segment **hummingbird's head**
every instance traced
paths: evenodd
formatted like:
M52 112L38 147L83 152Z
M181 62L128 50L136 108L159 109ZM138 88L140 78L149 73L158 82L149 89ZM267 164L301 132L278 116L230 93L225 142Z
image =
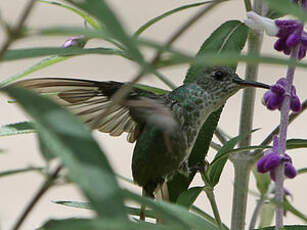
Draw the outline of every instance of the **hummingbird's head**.
M203 71L196 80L196 83L201 87L212 97L211 99L215 101L221 101L219 103L224 103L228 98L234 94L240 89L247 87L254 87L270 89L270 86L265 84L252 81L242 80L231 68L223 66L216 66L214 67L210 67Z

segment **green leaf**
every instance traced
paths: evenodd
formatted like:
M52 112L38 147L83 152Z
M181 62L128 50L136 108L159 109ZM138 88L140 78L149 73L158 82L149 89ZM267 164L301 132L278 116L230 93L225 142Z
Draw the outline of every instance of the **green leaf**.
M55 151L54 148L57 144L55 140L49 138L49 135L47 135L43 132L38 132L37 136L38 140L38 141L40 152L44 160L46 160L46 162L48 162L57 157L53 152ZM60 149L57 151L61 151Z
M93 210L93 209L89 202L70 201L51 201L54 203L62 205L68 207L78 208L83 209ZM125 207L128 214L131 215L135 216L139 216L140 212L140 208L130 207ZM145 213L146 217L154 218L156 217L151 210L145 210Z
M40 0L41 3L45 3L54 5L67 9L80 16L88 23L94 28L97 29L101 29L101 26L92 18L87 14L77 9L72 7L59 2L43 0Z
M288 139L286 143L286 148L289 149L303 148L307 148L307 139Z
M196 3L192 4L184 5L168 11L160 15L153 18L146 23L141 26L134 34L135 37L137 37L147 29L154 24L167 17L171 15L184 10L187 9L195 7L209 3L213 2L211 1L208 1L204 2Z
M173 224L177 224L184 229L189 229L191 228L197 230L204 230L202 229L211 230L218 230L217 226L204 219L197 215L190 212L185 208L181 206L159 200L155 200L137 195L127 190L123 190L124 194L127 199L135 201L145 205L150 208L151 208L154 213L168 223Z
M269 7L283 14L290 14L297 17L300 20L304 22L307 21L307 17L306 13L303 9L292 3L292 1L284 0L267 0Z
M93 208L90 204L89 202L72 201L52 201L53 203L58 204L69 207L84 209L94 210L93 209Z
M6 136L22 134L33 133L35 132L35 129L33 123L27 121L16 123L0 126L0 136Z
M38 57L42 56L57 55L75 55L94 54L115 55L119 55L121 56L125 54L121 51L117 49L109 48L84 48L72 47L68 48L50 47L42 47L44 48L16 49L12 50L8 50L2 60L5 61L19 60L21 59Z
M256 185L258 190L262 195L266 194L267 191L271 182L271 179L268 173L262 174L264 173L259 173L256 168L256 166L254 166L252 170L254 176L256 181Z
M273 19L275 19L285 16L285 13L282 13L277 11L273 9L269 9L266 15L266 17Z
M185 207L189 209L190 209L194 202L197 198L203 189L203 187L192 187L180 194L178 198L177 199L176 203Z
M307 167L305 168L301 168L297 170L298 175L299 174L302 174L307 173Z
M230 149L224 152L224 154L220 155L215 157L213 161L212 160L211 164L215 164L216 161L220 161L220 160L228 158L231 155L229 154L236 153L246 151L261 149L267 149L272 148L272 146L268 146L259 145L255 146L249 146L243 147L232 149Z
M234 147L234 146L248 135L257 130L253 130L247 134L240 135L231 139L225 143L215 156L214 160L210 164L208 170L208 175L211 187L212 186L213 187L218 183L222 172L228 158L222 157L224 156L230 152Z
M216 224L216 222L215 218L214 218L210 215L199 208L193 205L192 204L191 211L199 215L208 221L213 224ZM224 224L223 223L224 229L228 230L229 228Z
M177 225L171 226L166 226L159 224L153 224L145 222L139 222L137 223L129 221L115 221L112 219L91 219L69 218L71 219L55 220L50 220L42 226L39 230L67 230L71 229L76 230L142 230L146 229L147 230L177 230L184 229Z
M179 51L172 47L166 46L157 42L142 39L138 39L135 43L139 46L144 46L152 48L158 51L171 53L167 56L162 57L157 66L159 68L168 67L187 63L191 63L195 66L218 65L228 64L229 65L234 65L238 62L243 62L253 64L262 63L278 65L286 65L295 66L303 68L307 68L307 62L301 62L287 58L281 58L273 56L267 55L257 55L253 54L245 55L241 55L237 52L232 50L228 51L226 50L221 53L216 53L218 52L208 50L208 52L197 55L197 57L190 56L189 54ZM92 30L81 28L57 27L53 28L49 28L40 30L35 33L43 35L79 35L81 34L90 38L99 38L105 40L107 35L99 31ZM126 58L131 59L126 53L120 50L114 50L115 54L122 56ZM88 52L84 50L85 54Z
M28 168L14 169L0 172L0 177L8 176L13 175L14 175L26 172L32 172L34 171L43 172L41 171L45 168L41 167L26 167Z
M259 228L263 228L271 225L272 222L274 217L275 207L271 202L266 203L266 202L262 205L260 213L260 219Z
M285 225L283 228L283 229L288 230L307 230L307 225ZM268 227L259 229L260 230L275 230L275 226L270 226L272 227Z
M135 84L134 87L150 92L154 93L155 94L161 95L168 94L170 91L159 88L154 87L142 84Z
M83 10L97 19L101 24L105 25L107 32L111 34L114 39L118 41L126 47L127 54L134 60L140 64L145 69L145 61L141 53L136 45L134 40L128 35L119 21L116 16L106 2L103 0L80 1L78 0L66 0L66 1Z
M68 174L71 179L79 185L83 192L92 204L98 215L105 217L127 219L126 213L124 209L123 199L119 188L111 168L107 159L93 138L90 131L85 125L69 112L57 104L50 100L33 92L23 88L7 87L1 90L8 94L16 100L21 106L35 121L38 134L43 134L42 138L46 146L51 150L53 155L60 157L63 163L68 169Z
M205 41L198 52L197 56L203 55L209 52L215 52L219 54L225 52L235 52L240 53L246 41L247 37L247 30L246 26L239 21L228 21L223 24L211 34L209 38ZM193 148L189 160L189 165L192 166L203 160L207 154L213 134L215 130L223 108L221 108L210 115L206 121L201 129ZM170 198L171 201L175 202L180 194L188 188L194 176L192 175L188 178L178 174L177 173L172 180L168 182L168 186ZM191 65L188 71L184 81L185 83L192 82L196 78L200 71L206 67L203 65ZM232 67L235 68L236 64Z
M270 200L270 201L277 206L283 207L283 209L288 211L291 212L291 213L305 222L307 222L307 216L305 215L297 209L286 199L285 199L283 203L278 202L273 199Z
M10 77L0 82L0 88L9 84L15 81L20 79L25 76L29 75L29 74L37 71L47 67L54 64L68 59L72 57L73 56L63 56L65 57L57 56L50 56L31 66L25 70Z

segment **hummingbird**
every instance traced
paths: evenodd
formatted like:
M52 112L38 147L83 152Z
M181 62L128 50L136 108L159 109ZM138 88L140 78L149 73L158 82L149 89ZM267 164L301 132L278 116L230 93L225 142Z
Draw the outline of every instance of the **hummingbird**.
M44 78L24 80L14 84L33 89L41 93L55 93L50 96L65 105L83 121L93 129L116 136L126 133L128 142L136 142L133 153L132 162L132 173L134 181L143 188L144 193L152 198L156 189L178 172L188 174L189 170L187 162L193 146L200 130L209 115L223 105L227 99L241 89L248 87L255 87L269 89L270 85L241 79L231 68L223 66L212 66L200 71L195 79L189 83L185 83L181 86L166 94L160 95L134 86L122 102L111 106L112 96L126 84L113 81L96 81L76 79L56 78Z

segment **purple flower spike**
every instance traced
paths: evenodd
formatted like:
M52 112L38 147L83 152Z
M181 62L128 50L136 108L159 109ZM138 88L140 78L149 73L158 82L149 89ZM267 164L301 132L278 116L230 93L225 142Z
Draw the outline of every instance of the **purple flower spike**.
M282 104L285 96L285 87L287 84L287 80L286 78L282 78L277 81L275 85L271 86L271 89L265 93L263 99L264 103L269 110L281 109ZM294 86L291 86L291 94L290 109L294 112L298 112L301 110L302 106L300 101L296 94L296 90Z
M285 165L285 167L284 172L287 177L291 179L295 177L296 177L297 173L297 171L296 170L290 162L286 162Z

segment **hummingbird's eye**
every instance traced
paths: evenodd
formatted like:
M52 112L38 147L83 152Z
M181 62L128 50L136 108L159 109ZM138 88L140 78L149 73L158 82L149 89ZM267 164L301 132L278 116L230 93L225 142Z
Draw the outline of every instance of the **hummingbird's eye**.
M224 79L222 78L224 78L226 74L224 72L220 71L217 71L215 72L213 77L217 80L220 81Z

